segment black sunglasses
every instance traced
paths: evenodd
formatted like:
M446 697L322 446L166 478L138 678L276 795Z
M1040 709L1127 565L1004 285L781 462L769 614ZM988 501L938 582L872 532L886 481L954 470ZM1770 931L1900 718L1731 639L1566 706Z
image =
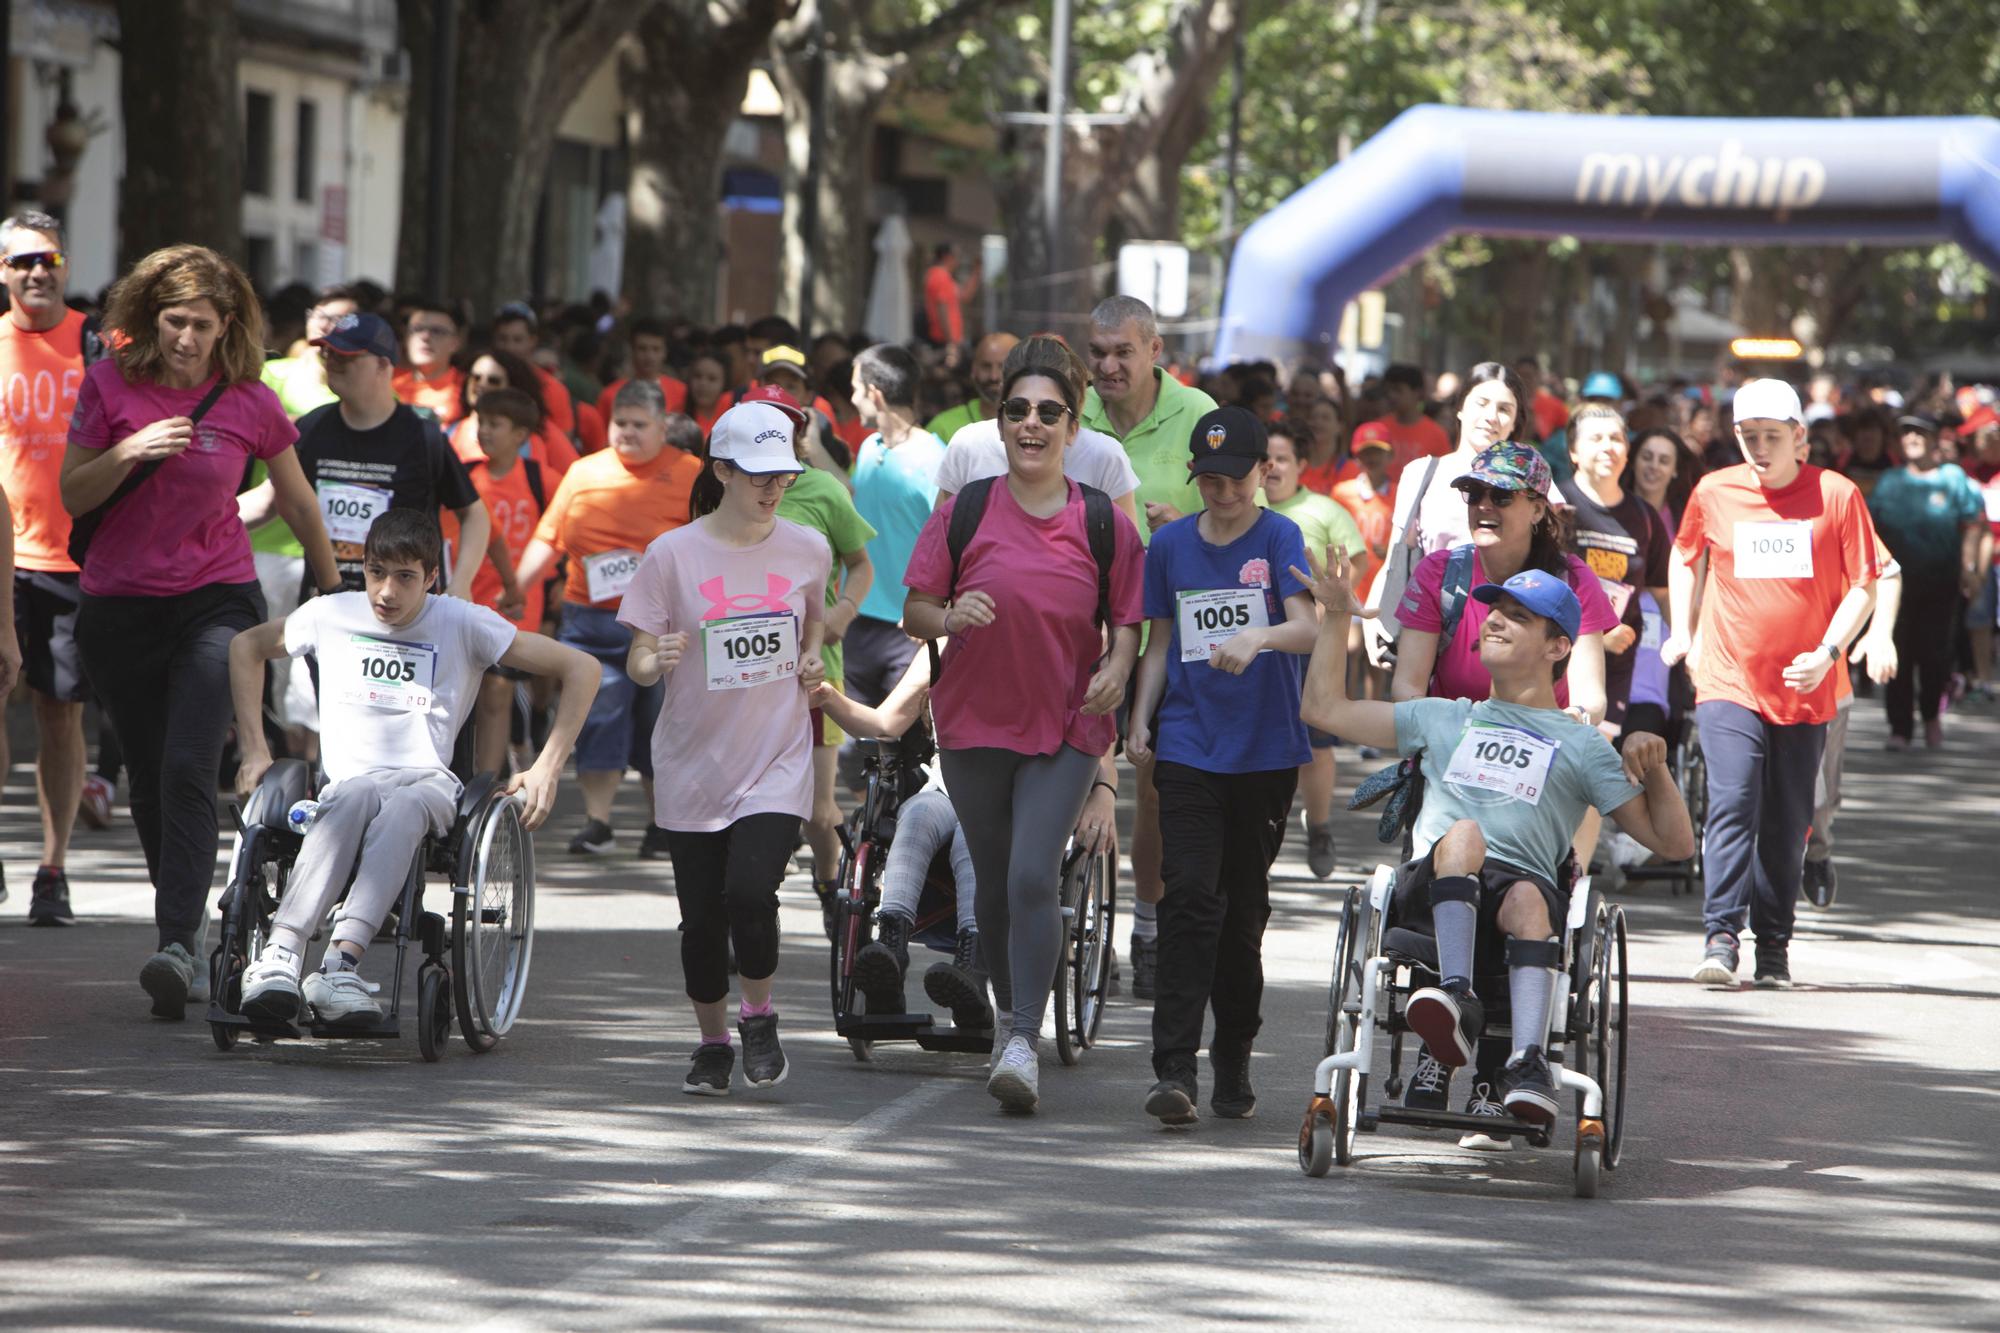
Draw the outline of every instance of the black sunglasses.
M1516 490L1490 486L1477 482L1461 482L1458 487L1464 493L1468 506L1476 505L1489 499L1496 508L1505 508L1511 505L1521 493Z
M1065 414L1072 412L1069 407L1053 400L1044 400L1033 404L1025 398L1017 397L1009 399L1001 405L1001 413L1008 422L1018 424L1025 421L1031 411L1035 413L1043 425L1052 427L1059 423Z
M18 272L30 272L38 265L45 265L52 271L59 271L66 265L66 255L58 250L28 252L7 256L4 261L8 267Z

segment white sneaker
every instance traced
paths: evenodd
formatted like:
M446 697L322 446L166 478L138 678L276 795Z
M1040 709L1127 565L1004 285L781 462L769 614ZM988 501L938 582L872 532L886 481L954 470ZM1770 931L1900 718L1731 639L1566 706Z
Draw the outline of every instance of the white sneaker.
M300 981L301 959L289 949L281 946L268 945L244 973L241 1012L247 1017L285 1022L295 1021L300 1015L301 993Z
M1465 1109L1469 1115L1507 1119L1512 1118L1503 1104L1492 1095L1495 1090L1491 1083L1483 1080L1476 1083ZM1507 1152L1513 1150L1512 1138L1505 1136L1492 1136L1479 1132L1473 1132L1460 1137L1459 1146L1464 1149L1492 1152Z
M380 985L364 981L355 971L343 971L331 974L321 971L307 976L302 987L304 1000L309 1004L320 1022L332 1026L368 1026L382 1022L383 1010L373 997Z
M987 1091L1011 1111L1033 1112L1038 1104L1038 1061L1036 1049L1025 1036L1015 1035L1009 1039L987 1085Z

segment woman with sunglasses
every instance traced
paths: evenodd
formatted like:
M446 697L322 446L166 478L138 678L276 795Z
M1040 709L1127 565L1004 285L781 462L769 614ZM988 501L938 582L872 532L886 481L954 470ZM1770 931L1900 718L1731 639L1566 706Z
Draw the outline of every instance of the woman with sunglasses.
M697 519L650 544L618 614L632 638L625 671L643 687L665 681L665 699L651 738L652 764L663 779L654 797L653 816L666 833L682 921L681 955L685 984L702 1035L682 1090L692 1095L726 1096L734 1063L727 1022L729 945L733 944L741 982L739 1024L746 1080L754 1087L773 1087L788 1075L771 993L779 946L778 890L814 796L808 696L823 680L824 593L833 558L823 535L777 515L778 504L804 467L794 452L794 420L771 403L743 403L718 418L694 495ZM643 386L659 394L655 381L635 381L621 395Z
M527 361L497 349L487 349L473 359L461 387L462 412L458 421L448 430L448 437L461 460L469 465L485 459L478 447L476 425L471 424L479 395L489 389L511 387L527 394L536 406L541 422L522 455L536 459L554 483L559 483L580 456L570 437L554 424L550 417L543 379Z
M1055 972L1062 930L1058 890L1062 852L1114 739L1113 719L1136 656L1142 607L1142 548L1137 528L1113 512L1108 625L1099 624L1099 567L1088 540L1085 490L1064 475L1064 457L1077 432L1084 385L1066 351L1054 339L1030 339L1011 357L999 398L1008 472L989 486L980 523L955 563L947 539L952 514L966 493L938 508L919 536L905 573L904 627L920 640L950 637L931 699L943 772L974 862L979 943L997 1000L996 1061L987 1090L1011 1110L1031 1111L1038 1103L1037 1043Z

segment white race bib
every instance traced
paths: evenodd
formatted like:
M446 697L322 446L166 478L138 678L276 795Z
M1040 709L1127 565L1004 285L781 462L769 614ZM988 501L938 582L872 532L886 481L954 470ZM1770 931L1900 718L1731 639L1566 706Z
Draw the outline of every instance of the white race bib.
M435 645L392 641L351 633L333 665L336 674L331 686L334 699L341 704L400 712L427 712L432 704L437 651Z
M702 632L708 691L742 689L786 679L796 679L799 653L798 621L791 613L773 613L704 622Z
M1747 579L1809 579L1813 577L1812 528L1809 521L1739 521L1734 524L1734 569L1737 577Z
M643 559L640 552L629 550L613 550L586 557L584 561L589 599L593 604L624 597Z
M1662 642L1663 617L1658 611L1642 609L1642 632L1640 646L1644 649L1657 652Z
M1609 578L1599 575L1597 580L1610 603L1615 617L1622 622L1635 590L1632 586L1619 580Z
M1983 492L1986 516L1989 522L2000 523L2000 484L1989 485Z
M329 540L334 542L358 545L365 544L369 529L376 518L390 507L391 492L368 486L322 480L316 484L317 494Z
M1252 587L1177 593L1177 621L1183 662L1207 662L1217 647L1245 629L1269 627L1265 589Z
M1560 742L1517 727L1475 720L1469 721L1445 771L1445 781L1522 800L1538 806L1555 752L1560 748Z

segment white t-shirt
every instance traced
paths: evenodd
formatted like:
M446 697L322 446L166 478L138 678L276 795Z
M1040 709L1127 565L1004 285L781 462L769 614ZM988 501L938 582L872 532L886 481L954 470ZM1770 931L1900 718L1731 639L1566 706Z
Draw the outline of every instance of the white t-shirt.
M954 495L973 480L1006 475L1008 467L997 419L987 419L968 424L953 434L935 481L941 493ZM1137 491L1139 480L1122 445L1112 436L1082 427L1064 454L1064 473L1070 479L1099 489L1115 500Z
M470 712L483 673L511 648L518 629L491 609L453 597L431 595L413 622L401 627L387 627L372 613L366 593L350 591L308 600L286 619L284 647L292 658L311 652L318 658L322 762L330 783L376 771L431 770L449 773L457 733Z

